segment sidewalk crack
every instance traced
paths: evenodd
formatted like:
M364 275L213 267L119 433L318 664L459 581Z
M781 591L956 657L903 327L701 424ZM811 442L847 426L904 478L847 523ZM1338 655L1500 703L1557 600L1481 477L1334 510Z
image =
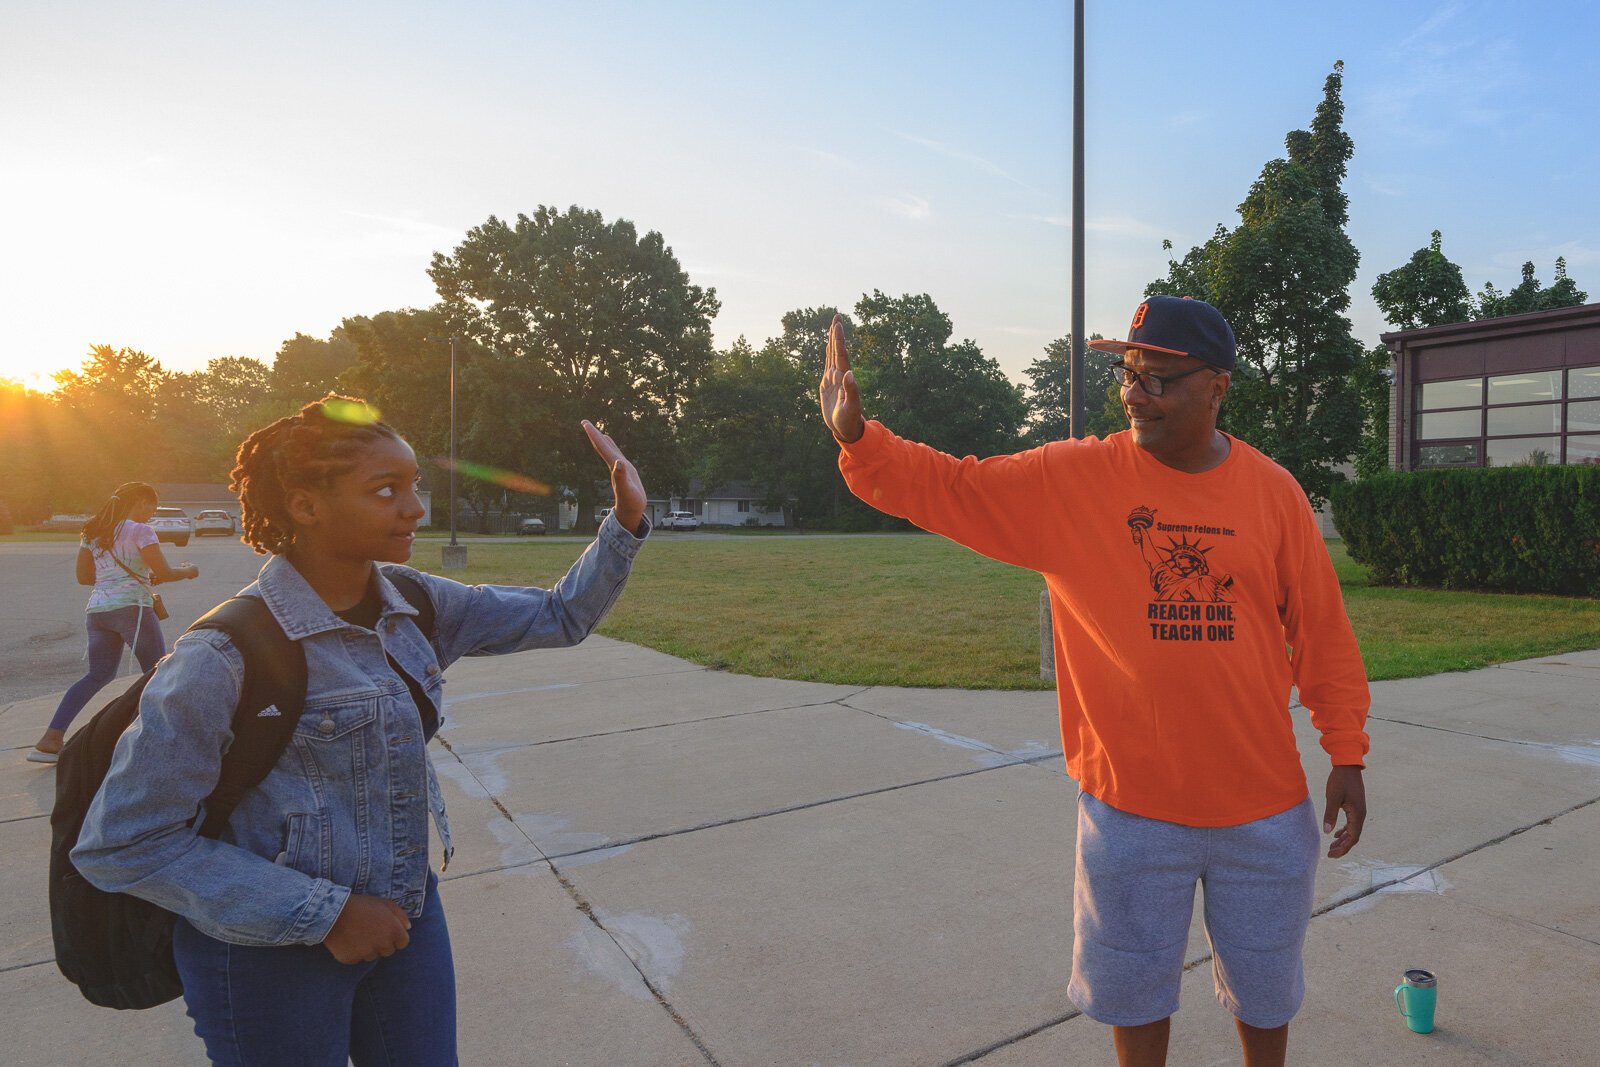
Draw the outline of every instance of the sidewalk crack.
M592 905L565 873L552 862L550 868L560 885L573 901L578 910L609 940L629 963L657 1003L686 1036L712 1067L721 1067L719 1062L700 1037L672 1004L664 992L645 972L641 965L626 950L597 914Z

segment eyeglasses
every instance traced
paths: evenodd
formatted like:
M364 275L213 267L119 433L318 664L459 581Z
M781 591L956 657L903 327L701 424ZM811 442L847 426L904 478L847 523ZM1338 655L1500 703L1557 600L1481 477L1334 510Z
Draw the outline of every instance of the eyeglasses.
M1201 366L1180 374L1163 376L1145 372L1136 371L1125 363L1119 361L1110 367L1116 381L1122 388L1131 388L1137 383L1147 394L1153 397L1161 396L1167 384L1177 381L1203 371L1209 370L1216 374L1223 373L1220 369L1208 366Z

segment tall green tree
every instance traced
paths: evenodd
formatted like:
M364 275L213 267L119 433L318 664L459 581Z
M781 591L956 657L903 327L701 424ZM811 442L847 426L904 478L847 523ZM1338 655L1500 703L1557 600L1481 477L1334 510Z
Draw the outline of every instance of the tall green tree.
M687 486L687 462L677 447L676 432L684 404L712 363L711 321L720 307L713 290L693 285L659 232L640 234L630 220L606 221L597 210L540 208L510 224L493 217L471 230L450 255L436 254L430 268L447 326L476 344L480 353L471 396L475 418L491 418L502 437L524 441L521 467L535 478L569 488L577 495L579 528L588 528L605 479L577 422L586 416L604 425L634 461L653 496Z
M79 369L56 372L54 397L64 430L54 443L54 458L58 465L54 488L57 507L78 510L103 499L115 484L128 480L161 481L164 475L158 464L167 450L166 436L159 418L159 398L168 375L157 360L142 351L95 344Z
M807 481L808 467L822 457L825 432L818 434L806 369L774 341L757 350L741 336L730 348L717 354L710 370L686 408L684 431L686 447L696 458L696 471L710 487L738 481L748 481L759 494L758 505L792 515Z
M1149 284L1145 294L1193 295L1211 301L1228 318L1238 340L1239 365L1222 412L1222 426L1270 454L1293 474L1315 504L1324 501L1332 485L1344 477L1334 469L1354 453L1362 425L1361 399L1351 377L1364 355L1345 315L1360 256L1345 232L1349 205L1342 186L1354 143L1343 130L1342 61L1327 78L1309 130L1292 130L1286 137L1287 157L1269 161L1238 208L1239 224L1231 230L1220 226L1208 242L1169 262L1168 275Z
M856 303L856 350L852 358L865 403L872 417L882 418L896 432L954 455L992 455L1012 451L1020 444L1027 411L1022 391L1004 375L998 364L969 339L951 344L952 323L926 293L892 298L876 290Z
M358 353L354 343L336 332L325 340L297 332L281 345L272 365L272 391L295 409L340 389L340 376L357 362Z
M358 395L377 406L385 421L401 432L423 458L448 454L450 365L449 332L443 313L436 309L401 309L372 315L344 318L336 333L354 344L358 362L343 373L340 380ZM458 372L479 355L477 347L469 343L457 345Z
M1396 330L1408 330L1466 321L1472 317L1472 299L1459 267L1442 254L1441 231L1433 230L1429 245L1416 251L1405 265L1379 275L1372 289L1372 294L1390 326Z
M1473 316L1473 302L1459 267L1442 253L1442 233L1434 229L1428 246L1418 249L1405 264L1378 276L1371 293L1392 329L1409 330L1466 321ZM1381 344L1369 350L1351 375L1362 401L1363 419L1361 438L1354 460L1357 477L1366 477L1389 468L1390 389L1393 379L1389 349Z
M1577 289L1576 284L1568 277L1565 257L1558 257L1555 264L1555 281L1546 289L1536 276L1533 261L1522 264L1520 283L1504 294L1491 283L1487 283L1478 298L1478 318L1489 318L1528 313L1581 305L1587 301L1587 293Z
M1030 364L1024 372L1029 381L1026 400L1028 415L1027 442L1033 445L1041 445L1050 441L1068 439L1071 435L1071 362L1072 342L1070 334L1047 343L1043 356ZM1087 426L1085 435L1103 437L1127 428L1127 421L1120 403L1120 392L1110 368L1114 358L1092 351L1086 352L1084 397ZM1099 340L1103 336L1095 332L1090 339Z
M4 504L13 522L25 524L42 521L54 511L67 509L67 501L61 495L65 449L76 446L75 437L51 395L26 388L18 382L0 378L0 504Z

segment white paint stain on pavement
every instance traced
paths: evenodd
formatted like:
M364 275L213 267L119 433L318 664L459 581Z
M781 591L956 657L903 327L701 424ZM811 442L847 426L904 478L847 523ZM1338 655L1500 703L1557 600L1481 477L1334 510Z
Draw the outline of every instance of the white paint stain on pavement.
M613 840L604 833L570 830L570 818L556 813L517 813L515 817L518 824L546 855L559 856L565 853L586 853L590 850L605 848Z
M577 926L564 944L576 966L600 979L626 995L638 1001L650 1001L654 997L634 967L609 937L586 918L579 917L574 920Z
M1591 742L1550 746L1566 761L1593 764L1600 764L1600 741L1589 741Z
M1345 867L1349 883L1337 894L1337 898L1352 898L1377 886L1378 890L1335 909L1337 913L1349 915L1363 912L1375 906L1381 898L1392 895L1425 893L1443 895L1451 886L1439 869L1424 870L1423 865L1398 865L1369 860L1346 861Z
M444 704L445 708L449 708L471 700L546 691L575 687L581 683L553 683L544 685L516 688L504 690L479 692L447 697Z
M893 724L898 728L921 734L948 745L972 751L979 762L986 766L1003 766L1060 752L1037 741L1029 741L1022 748L1008 752L1000 750L985 742L921 723L910 721L897 721Z
M686 954L684 942L691 930L691 923L681 915L659 916L637 913L612 914L598 913L601 923L644 974L664 992L682 970Z
M452 754L445 753L440 755L432 760L436 772L439 776L450 780L466 795L474 799L488 799L490 795L478 778Z

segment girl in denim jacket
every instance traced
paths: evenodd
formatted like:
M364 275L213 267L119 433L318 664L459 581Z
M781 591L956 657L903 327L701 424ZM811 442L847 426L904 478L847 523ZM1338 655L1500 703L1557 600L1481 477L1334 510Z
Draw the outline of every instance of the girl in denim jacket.
M455 988L449 937L428 855L428 815L435 817L447 864L451 851L448 823L425 745L441 721L441 670L459 657L577 644L594 629L618 597L648 528L639 476L611 439L586 421L582 426L610 470L616 505L587 550L553 589L464 585L428 574L418 575L435 605L435 635L430 643L380 565L406 562L423 509L416 494L417 463L412 449L360 401L331 396L250 436L240 448L231 486L241 497L244 541L271 557L246 593L259 596L306 656L306 702L293 739L267 778L240 801L221 839L198 836L203 803L217 779L241 685L242 656L220 630L183 635L146 685L138 719L123 737L71 857L81 873L102 890L135 894L178 914L173 946L189 1013L212 1061L233 1064L455 1064Z

